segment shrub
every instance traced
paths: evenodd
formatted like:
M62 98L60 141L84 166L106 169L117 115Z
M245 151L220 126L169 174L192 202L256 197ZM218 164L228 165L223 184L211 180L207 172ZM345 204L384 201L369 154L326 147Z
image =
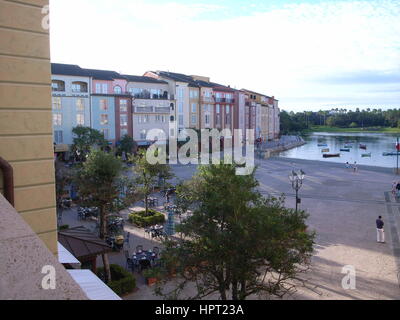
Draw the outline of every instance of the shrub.
M128 220L132 223L140 227L146 227L158 224L163 224L165 221L165 215L160 212L150 209L149 208L148 213L147 217L145 211L135 212L130 214Z
M111 277L111 281L107 285L119 296L130 293L135 289L136 285L136 280L133 275L133 274L127 271L121 266L114 264L110 264ZM100 278L104 279L104 268L98 268L97 274Z
M69 225L62 225L60 226L59 227L60 232L61 231L64 230L69 229Z

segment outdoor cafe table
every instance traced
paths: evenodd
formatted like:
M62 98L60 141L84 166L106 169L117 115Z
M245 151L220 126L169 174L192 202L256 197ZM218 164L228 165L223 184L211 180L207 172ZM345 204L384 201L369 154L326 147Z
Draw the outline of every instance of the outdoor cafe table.
M156 258L156 254L153 252L149 250L148 251L144 250L145 251L138 252L134 254L133 253L132 260L140 262L138 261L142 260L147 260L152 261Z

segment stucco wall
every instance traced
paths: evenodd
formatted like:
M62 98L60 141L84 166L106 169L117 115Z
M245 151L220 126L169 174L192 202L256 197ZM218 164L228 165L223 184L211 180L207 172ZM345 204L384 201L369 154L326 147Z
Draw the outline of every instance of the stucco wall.
M0 7L0 145L0 155L9 162L14 169L15 187L15 206L17 210L53 253L57 253L57 242L54 175L52 124L49 31L42 28L42 20L46 17L42 12L42 7L48 4L48 0L30 0L6 1L0 0Z

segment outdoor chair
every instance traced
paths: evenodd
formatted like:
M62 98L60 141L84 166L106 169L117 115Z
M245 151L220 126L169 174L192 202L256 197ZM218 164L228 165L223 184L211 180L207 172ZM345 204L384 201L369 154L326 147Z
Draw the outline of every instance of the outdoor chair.
M134 265L134 264L131 258L127 258L126 263L126 269L128 269L132 271L133 272L135 268Z
M149 260L145 259L143 260L141 260L139 261L140 267L141 272L143 270L149 269L151 266L151 264Z

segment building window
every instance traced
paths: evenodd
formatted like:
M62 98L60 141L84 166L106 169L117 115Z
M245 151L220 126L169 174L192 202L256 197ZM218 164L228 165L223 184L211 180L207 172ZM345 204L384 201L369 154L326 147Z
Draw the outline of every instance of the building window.
M179 113L183 113L183 102L179 102L178 105L178 111Z
M56 126L61 126L62 124L62 114L58 113L53 113L53 125Z
M103 125L108 125L108 115L106 114L102 114L101 117L100 124Z
M115 86L114 89L114 93L117 94L121 94L122 92L122 88L119 86Z
M53 80L52 83L52 91L54 92L58 92L62 91L61 92L65 91L65 82L60 80Z
M83 126L85 125L84 114L79 114L78 112L77 117L77 125L79 126Z
M183 99L184 95L184 88L178 88L178 97L181 99Z
M54 140L56 144L62 144L63 142L63 131L57 130L55 131L54 132Z
M184 125L184 119L183 115L179 115L179 125L182 126Z
M196 113L197 111L197 104L196 103L192 103L192 113Z
M128 110L128 101L124 99L125 100L120 100L120 110L121 114L123 112L127 112Z
M101 84L100 83L96 83L96 93L101 93Z
M85 110L85 108L84 99L77 99L76 102L76 108L78 112L84 112Z
M103 94L107 94L108 92L108 85L106 84L102 84L102 92Z
M220 106L218 103L216 106L216 113L219 114L220 112Z
M196 115L192 115L191 120L192 120L192 124L197 124L197 116Z
M170 116L170 122L174 122L175 120L174 116Z
M61 110L62 106L61 105L61 98L59 97L53 97L52 100L53 109L56 110Z
M101 99L100 102L100 110L103 111L107 111L108 109L107 100L103 99Z
M205 124L209 125L210 123L210 116L209 115L205 115Z
M146 138L146 129L145 131L144 129L140 131L140 139L145 140Z
M120 130L120 137L125 137L123 136L128 135L128 130L124 128Z
M198 98L198 91L196 90L191 90L190 93L190 98L193 99Z
M108 140L109 138L109 129L101 129L101 131L105 139Z
M120 117L120 126L124 126L124 127L128 126L128 116L124 114L121 114Z
M220 114L217 114L216 117L216 125L220 125L221 123L221 121Z
M71 88L72 92L84 93L88 92L88 87L86 83L82 82L73 82Z
M226 114L229 114L230 112L230 106L228 105L226 105Z

